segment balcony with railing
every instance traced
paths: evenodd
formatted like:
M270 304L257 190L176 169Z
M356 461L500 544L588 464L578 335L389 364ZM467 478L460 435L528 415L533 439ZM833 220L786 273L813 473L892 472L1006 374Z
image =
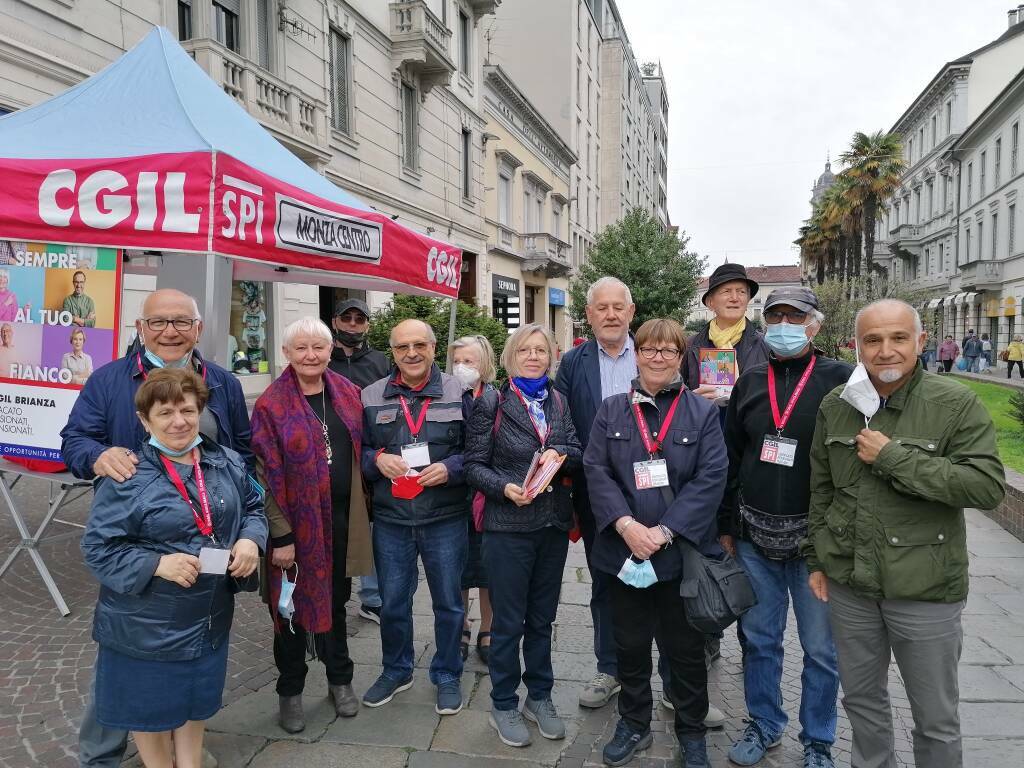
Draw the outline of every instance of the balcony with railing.
M571 267L571 246L550 233L529 233L523 235L524 271L538 271L543 270L547 277L557 277L566 275Z
M983 260L970 262L960 266L960 284L961 290L998 290L1002 287L1003 262Z
M326 129L326 105L268 72L215 40L209 39L196 39L181 43L209 76L255 118L285 141L293 151L300 149L312 155L328 157Z
M456 68L450 56L452 33L431 11L424 0L402 0L390 3L390 34L392 41L392 66L396 69L404 65L417 74L422 92L426 93L436 85L449 85Z

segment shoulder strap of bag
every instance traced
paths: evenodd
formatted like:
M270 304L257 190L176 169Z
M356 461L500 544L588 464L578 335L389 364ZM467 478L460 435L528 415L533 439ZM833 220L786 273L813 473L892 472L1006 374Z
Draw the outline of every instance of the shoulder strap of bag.
M492 433L492 438L497 436L502 418L502 406L504 398L503 397L500 389L496 389L497 397L497 407Z

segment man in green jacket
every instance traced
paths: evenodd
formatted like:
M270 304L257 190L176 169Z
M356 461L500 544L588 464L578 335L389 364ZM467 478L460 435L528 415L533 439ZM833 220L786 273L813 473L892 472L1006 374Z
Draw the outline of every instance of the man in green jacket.
M803 544L811 589L819 599L829 601L845 707L853 728L853 765L859 768L895 768L894 737L887 685L889 663L894 655L906 687L914 719L913 741L916 765L932 768L962 767L957 671L962 645L961 613L968 591L968 558L963 507L995 508L1003 497L1004 470L997 453L994 427L988 413L971 390L956 381L926 373L917 362L926 337L916 310L902 301L884 300L866 306L857 316L856 333L860 360L868 377L855 388L856 370L843 398L837 388L822 401L811 449L811 493L808 537Z

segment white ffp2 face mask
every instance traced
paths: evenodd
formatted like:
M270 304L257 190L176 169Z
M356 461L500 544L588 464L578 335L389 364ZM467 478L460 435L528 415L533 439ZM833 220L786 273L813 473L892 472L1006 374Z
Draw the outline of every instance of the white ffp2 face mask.
M869 426L870 420L880 408L880 398L878 393L871 381L864 365L859 360L859 348L855 347L858 363L848 380L839 398L847 402L865 417L865 427Z

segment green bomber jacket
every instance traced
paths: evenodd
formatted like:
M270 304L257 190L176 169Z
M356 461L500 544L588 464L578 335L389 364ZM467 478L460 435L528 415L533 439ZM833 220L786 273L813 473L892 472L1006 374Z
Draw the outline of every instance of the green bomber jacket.
M957 381L917 369L912 378L891 396L871 420L870 427L891 438L871 466L857 457L855 437L865 425L863 416L839 397L843 387L835 388L821 403L811 449L811 491L808 534L801 547L810 571L820 571L866 598L915 600L948 603L964 600L968 592L968 567L964 507L995 508L1004 496L1004 469L997 452L995 430L990 416L973 391Z

